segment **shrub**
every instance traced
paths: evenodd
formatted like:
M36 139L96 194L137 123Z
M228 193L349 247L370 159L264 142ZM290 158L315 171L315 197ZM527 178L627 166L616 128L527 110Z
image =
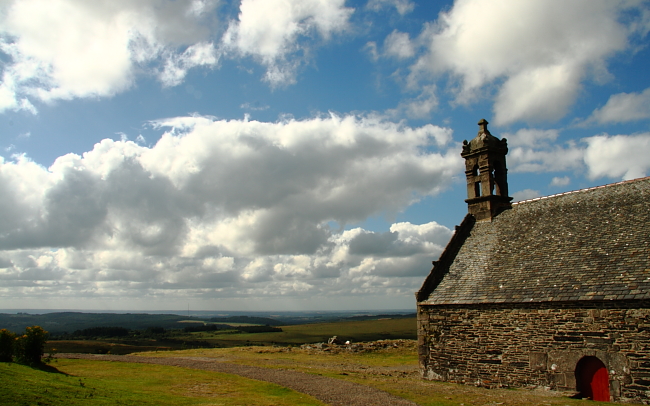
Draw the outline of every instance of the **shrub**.
M0 329L0 362L12 362L13 358L14 344L16 340L16 337L14 333L5 329Z
M36 365L40 364L45 344L48 338L48 332L38 326L34 326L30 327L26 327L25 334L16 338L15 342L14 353L18 362L28 365Z

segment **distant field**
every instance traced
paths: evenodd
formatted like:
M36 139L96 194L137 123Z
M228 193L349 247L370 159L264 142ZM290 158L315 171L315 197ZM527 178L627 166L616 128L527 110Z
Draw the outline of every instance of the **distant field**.
M415 313L396 309L395 313L357 312L334 312L330 311L318 312L240 312L232 312L228 314L217 314L210 312L199 312L205 316L159 313L101 313L62 311L58 312L49 312L45 311L41 314L4 312L0 311L0 329L4 328L16 332L23 331L27 326L39 325L54 335L73 334L75 331L98 327L120 327L132 330L145 330L149 328L180 329L188 325L197 324L259 325L277 326L339 321L346 320L363 320L385 318L413 317Z
M329 323L304 324L289 326L282 326L282 332L259 333L237 333L233 331L220 331L187 333L180 331L162 338L144 338L136 340L132 338L122 340L118 339L94 340L65 340L49 341L46 347L45 352L70 352L104 354L109 353L119 355L143 351L159 351L209 347L226 347L256 345L299 345L307 343L327 342L329 338L335 335L344 341L349 340L353 342L366 341L373 341L383 339L416 339L416 318L401 318L377 320L345 321Z
M416 318L403 318L401 319L390 319L336 322L332 323L305 324L289 326L282 326L283 332L247 334L216 334L209 332L192 333L192 337L198 340L203 340L208 342L225 346L271 344L288 345L297 345L307 343L327 342L329 338L335 335L340 339L356 342L363 341L373 341L383 339L417 339Z

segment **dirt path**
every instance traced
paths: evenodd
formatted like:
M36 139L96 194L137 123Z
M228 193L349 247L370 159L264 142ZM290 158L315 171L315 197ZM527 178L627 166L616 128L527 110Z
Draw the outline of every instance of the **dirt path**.
M155 364L205 370L239 375L248 378L269 382L303 393L310 395L323 402L333 406L417 406L417 404L374 388L337 379L288 370L271 369L242 365L210 359L206 359L187 357L168 357L162 358L131 356L80 354L56 354L57 358L82 359Z

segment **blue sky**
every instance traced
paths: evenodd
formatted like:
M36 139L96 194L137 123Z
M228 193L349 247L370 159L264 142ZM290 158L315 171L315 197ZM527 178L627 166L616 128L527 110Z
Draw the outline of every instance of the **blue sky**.
M113 310L193 309L198 310L313 310L415 308L414 293L466 212L461 142L476 136L478 119L486 118L494 135L509 139L509 190L515 201L650 175L650 48L650 1L547 1L466 0L460 1L366 0L120 1L24 0L0 2L0 303L0 308L59 308Z

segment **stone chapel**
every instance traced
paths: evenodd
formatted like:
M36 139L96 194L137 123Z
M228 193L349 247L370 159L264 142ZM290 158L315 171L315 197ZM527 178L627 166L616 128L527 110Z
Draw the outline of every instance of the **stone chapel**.
M650 177L512 203L508 193L506 158L508 142L489 133L487 120L480 120L477 136L469 142L464 141L462 153L466 166L468 212L417 293L419 363L423 378L488 387L539 387L568 392L582 398L650 403Z

